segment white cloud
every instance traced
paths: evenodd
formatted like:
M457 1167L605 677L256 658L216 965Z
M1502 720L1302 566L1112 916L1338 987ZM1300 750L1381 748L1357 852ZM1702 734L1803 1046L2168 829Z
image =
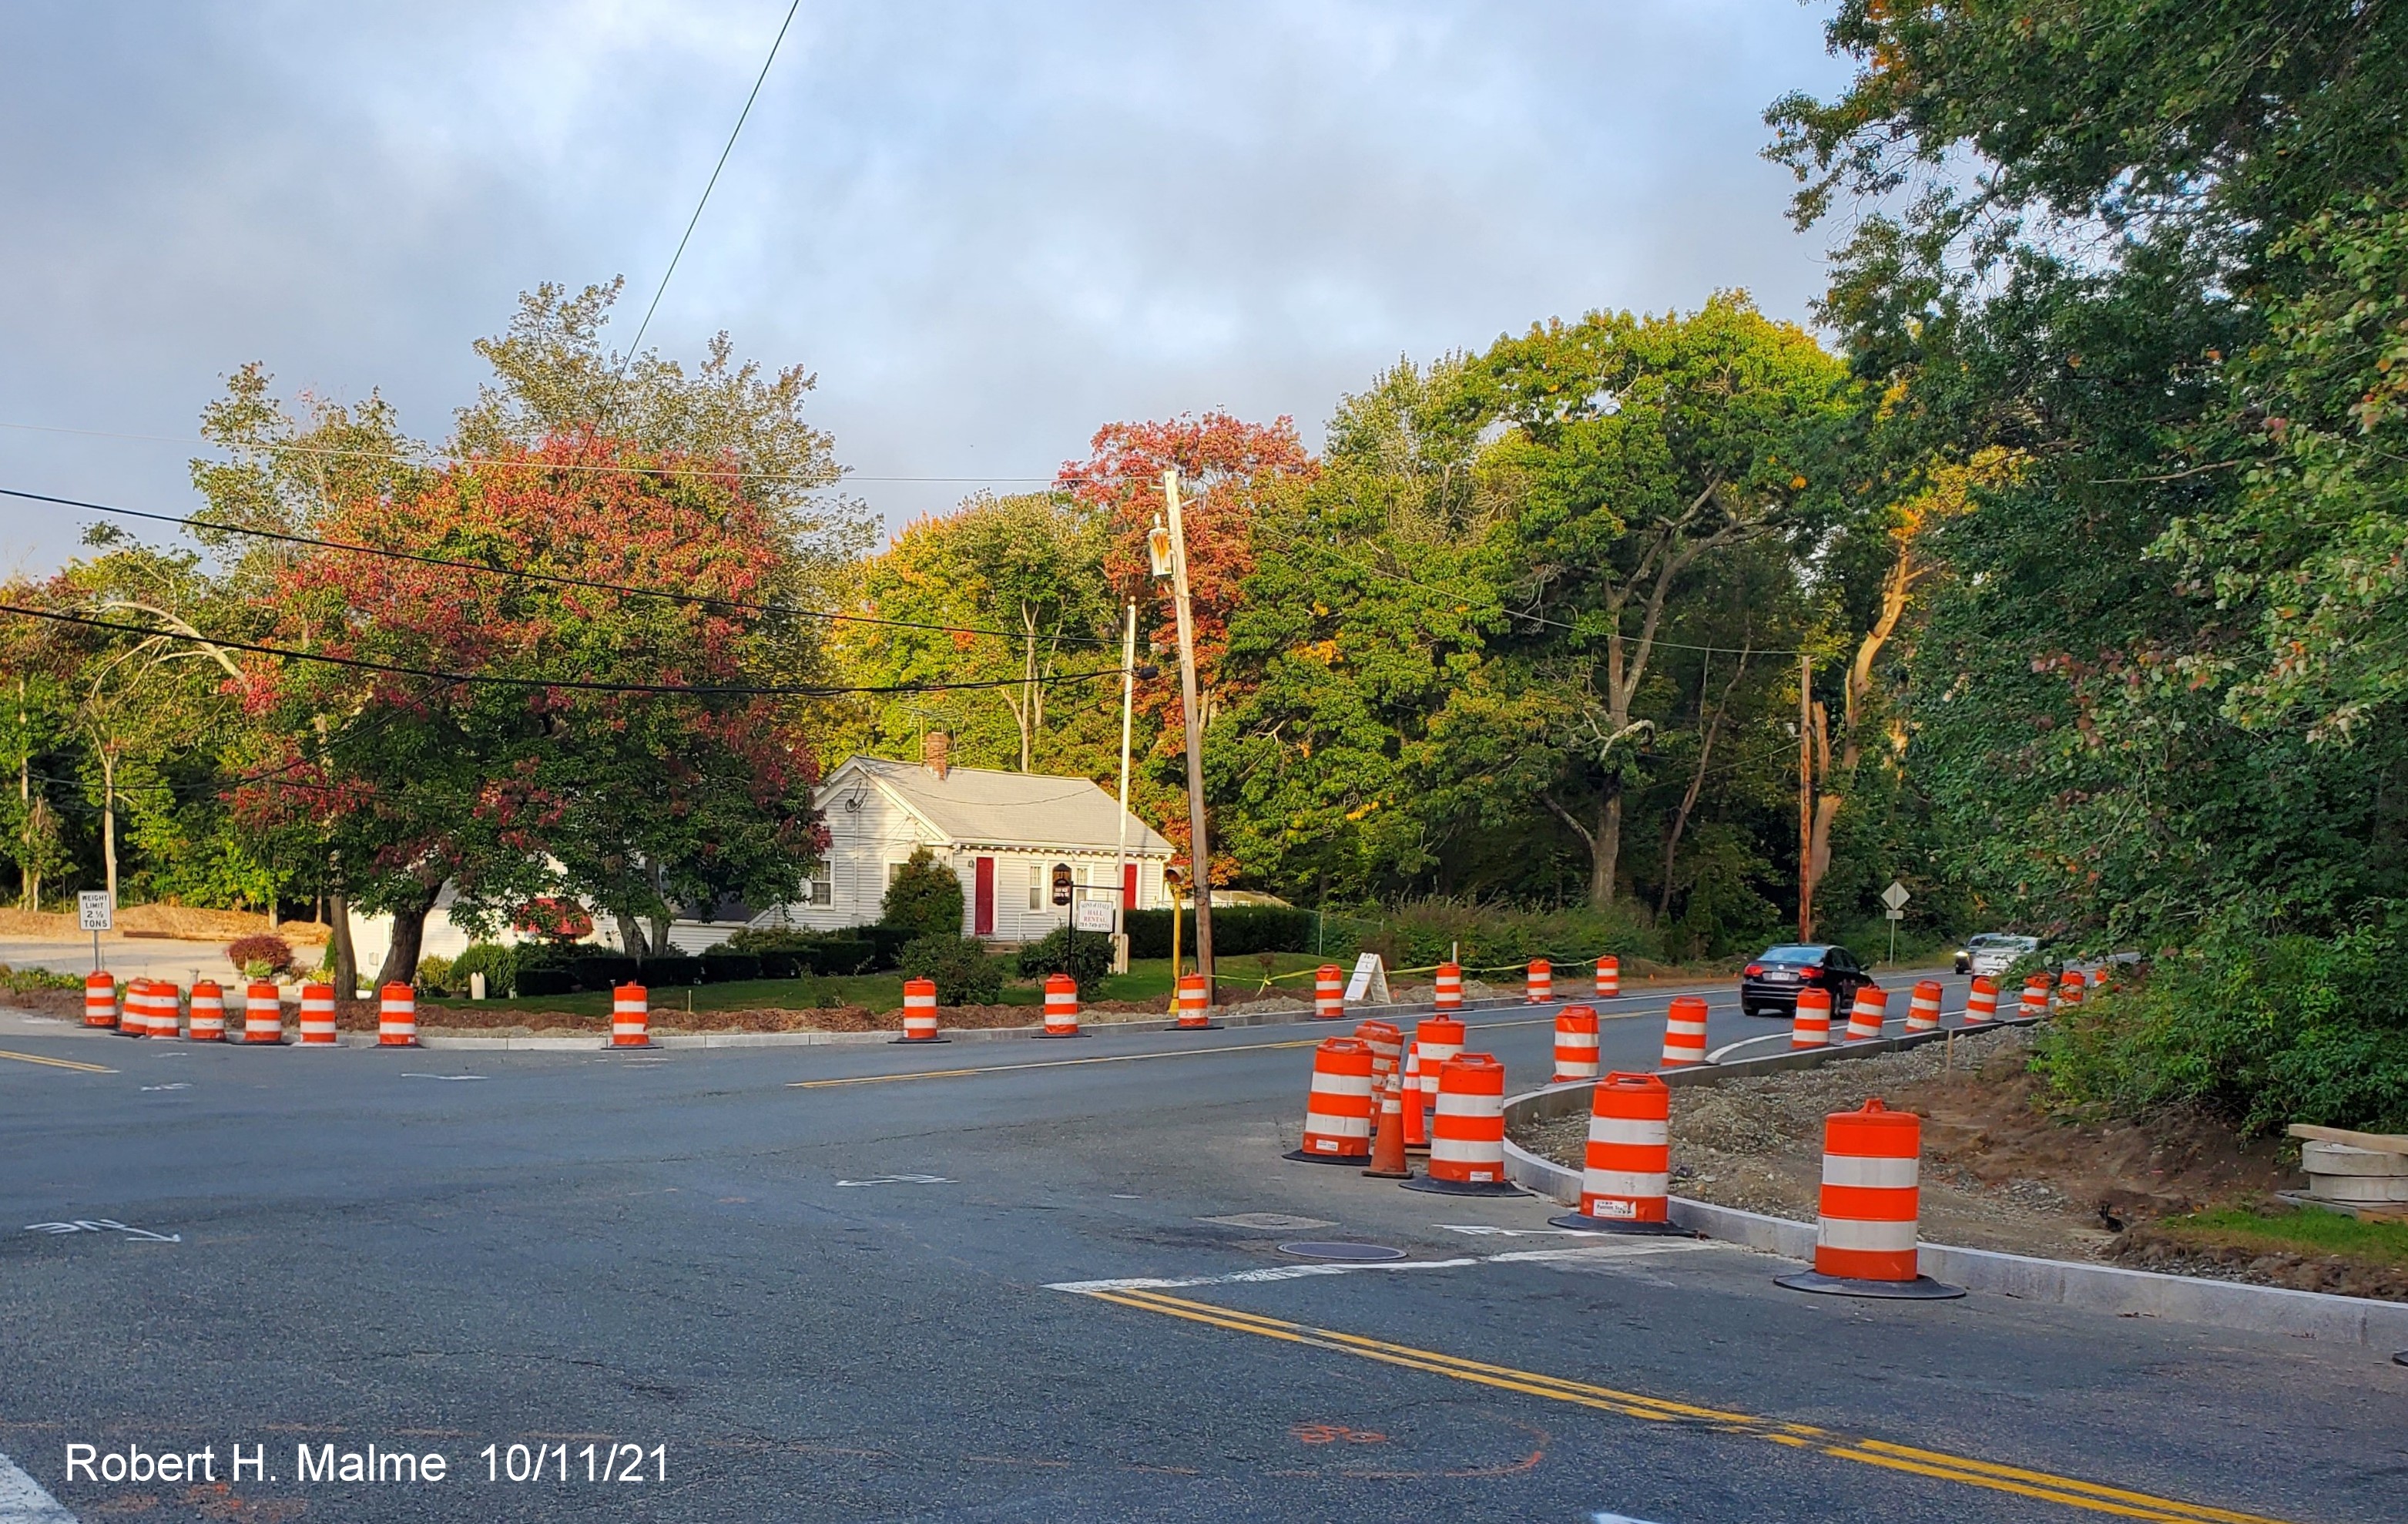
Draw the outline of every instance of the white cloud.
M1423 357L1595 306L1692 307L1716 286L1748 285L1770 310L1799 316L1820 281L1819 240L1787 231L1784 175L1760 160L1762 106L1789 88L1834 89L1816 16L1784 0L1656 6L1294 3L1188 7L867 3L806 4L654 324L653 338L679 353L724 326L747 354L815 367L841 456L866 476L1045 475L1104 422L1219 406L1316 427L1336 399L1402 352ZM652 292L783 10L776 2L609 4L317 8L12 7L0 20L0 420L181 437L224 370L260 357L286 382L351 397L380 385L422 433L438 434L479 379L468 341L506 322L515 293L540 280L630 277L628 328ZM0 483L165 507L190 500L178 448L0 430ZM72 546L71 525L0 510L0 547L38 565ZM955 484L865 484L862 494L896 522L957 497Z

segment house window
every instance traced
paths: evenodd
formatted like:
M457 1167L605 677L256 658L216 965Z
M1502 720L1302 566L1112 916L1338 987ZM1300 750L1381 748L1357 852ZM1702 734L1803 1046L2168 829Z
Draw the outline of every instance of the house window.
M1032 913L1041 912L1045 907L1044 900L1046 890L1044 871L1041 865L1032 862L1027 866L1027 910Z
M823 862L814 868L803 884L802 903L824 907L834 903L832 865Z
M903 861L890 861L885 865L884 887L891 888L901 870L908 865Z

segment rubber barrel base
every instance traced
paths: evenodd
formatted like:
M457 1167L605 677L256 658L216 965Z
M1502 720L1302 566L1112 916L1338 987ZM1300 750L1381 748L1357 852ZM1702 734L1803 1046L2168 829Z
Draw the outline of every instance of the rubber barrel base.
M604 1052L643 1051L658 1049L662 1044L648 1040L639 1043L623 1043L612 1041L607 1041L601 1045ZM420 1045L412 1042L412 1047Z
M1458 1182L1424 1175L1403 1182L1403 1188L1445 1195L1470 1197L1516 1197L1530 1194L1523 1187L1507 1181L1486 1182Z
M1040 1040L1060 1040L1084 1038L1092 1034L1082 1031L1058 1033L1040 1031L1032 1035Z
M1595 1217L1572 1212L1547 1219L1550 1225L1570 1229L1637 1236L1656 1236L1695 1238L1700 1236L1693 1230L1670 1222L1641 1221Z
M1879 1300L1949 1300L1965 1297L1965 1289L1919 1275L1913 1281L1884 1281L1831 1276L1812 1270L1776 1277L1774 1283L1786 1288L1813 1293Z
M930 1038L913 1038L907 1036L902 1036L893 1040L889 1045L934 1045L949 1042L950 1039L940 1036Z
M1293 1161L1348 1166L1360 1169L1369 1164L1372 1156L1368 1152L1360 1155L1342 1155L1307 1151L1300 1148L1284 1153L1280 1157Z
M1221 1024L1214 1022L1209 1022L1199 1025L1185 1025L1175 1022L1162 1030L1170 1031L1205 1031L1225 1029Z

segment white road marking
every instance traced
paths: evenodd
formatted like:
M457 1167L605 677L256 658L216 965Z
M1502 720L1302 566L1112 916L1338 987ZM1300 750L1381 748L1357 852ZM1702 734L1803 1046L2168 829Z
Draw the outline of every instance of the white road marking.
M181 1243L180 1235L161 1235L146 1229L136 1229L110 1219L79 1220L25 1225L25 1230L37 1231L57 1235L89 1232L96 1233L113 1231L139 1241L165 1243Z
M1600 1231L1555 1228L1536 1229L1518 1229L1484 1225L1432 1224L1445 1230L1469 1235L1515 1237L1524 1236L1562 1236L1579 1238L1602 1238L1612 1236Z
M178 1082L170 1084L140 1086L141 1091L146 1092L175 1091L190 1088L190 1084L186 1082Z
M5 1455L0 1455L0 1524L79 1524L74 1516Z
M439 1074L417 1071L403 1071L399 1077L413 1077L452 1082L486 1080L488 1076L478 1074Z
M1337 1226L1331 1221L1287 1214L1263 1212L1198 1217L1198 1221L1246 1229L1270 1230L1312 1229Z
M1649 1522L1615 1513L1599 1511L1589 1515L1589 1524L1649 1524Z
M924 1174L889 1174L859 1180L839 1180L834 1183L839 1186L860 1186L893 1184L934 1184L957 1183L948 1178Z
M1046 1289L1078 1293L1130 1289L1171 1289L1218 1285L1261 1284L1314 1276L1362 1272L1458 1269L1507 1263L1583 1263L1689 1251L1713 1246L1703 1241L1677 1239L1635 1239L1572 1248L1522 1251L1484 1257L1463 1257L1433 1260L1286 1265L1219 1274L1179 1278L1125 1278L1047 1284Z

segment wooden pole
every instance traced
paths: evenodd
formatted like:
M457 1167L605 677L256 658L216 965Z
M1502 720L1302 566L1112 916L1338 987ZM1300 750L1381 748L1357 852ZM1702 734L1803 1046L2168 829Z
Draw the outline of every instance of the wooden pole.
M1164 471L1163 480L1172 548L1172 570L1182 692L1191 841L1189 884L1195 899L1195 936L1198 971L1203 979L1207 1008L1217 1002L1210 908L1209 851L1201 764L1202 729L1195 654L1195 642L1178 472L1175 467Z
M1799 854L1798 936L1801 942L1812 942L1813 936L1813 816L1812 703L1811 697L1811 657L1801 651L1799 662Z

